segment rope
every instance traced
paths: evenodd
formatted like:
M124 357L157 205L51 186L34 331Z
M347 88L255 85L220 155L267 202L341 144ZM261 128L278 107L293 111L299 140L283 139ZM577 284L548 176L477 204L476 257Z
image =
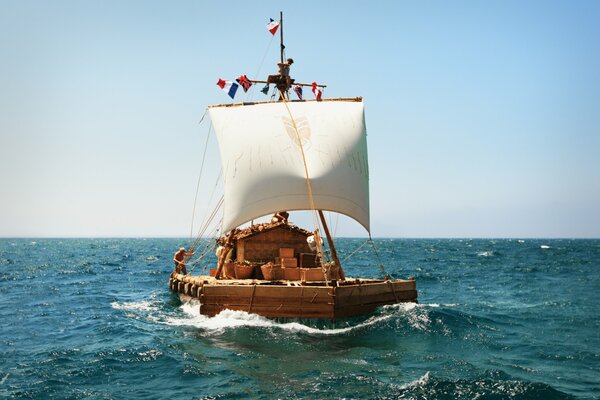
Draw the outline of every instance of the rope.
M341 262L343 264L355 254L366 244L369 242L369 239L368 239L364 242L348 256Z
M193 235L193 228L197 201L200 184L205 160L208 143L210 137L210 133L212 128L212 120L207 133L206 138L200 170L198 178L192 214L190 234L191 239ZM200 122L205 118L203 116ZM205 114L206 116L206 111Z
M308 170L305 153L303 147L302 141L294 118L289 107L288 100L279 89L280 97L290 117L298 142L301 152L305 175L306 184L309 197L309 201L313 217L313 221L316 233L316 244L318 253L321 257L321 269L324 275L326 286L329 286L325 266L323 249L321 243L321 236L318 232L320 227L315 204L314 203L314 198L310 181L310 176Z
M200 231L198 233L197 238L191 246L192 251L203 235L205 231L208 227L212 218L212 214L207 222L207 214L205 214L202 222ZM219 182L222 174L222 170L221 168L217 177L207 204L211 204ZM220 208L221 204L223 200L223 195L215 207L216 209ZM217 210L213 210L213 214L214 212Z
M254 76L258 76L263 65L265 61L267 55L269 51L274 40L275 35L273 35L270 40L266 50L264 54L257 70ZM250 101L253 101L256 92L253 88L257 85L253 85L250 90L251 90L250 95Z
M202 117L198 123L199 124L201 124L208 112L208 107L205 111L205 112Z
M311 209L313 212L313 221L315 226L318 231L319 225L318 220L316 216L316 207L314 203L314 199L305 155L301 138L294 118L292 114L288 104L288 100L284 96L280 89L279 91L280 95L292 122L293 127L297 137L298 142L301 152L305 175L306 184L309 197L309 201ZM319 253L323 254L322 253L321 245L319 239L316 242Z
M216 247L216 240L212 239L208 240L204 249L200 256L194 261L188 264L192 266L192 267L189 273L191 274L195 268L198 263L211 251ZM218 227L215 231L215 234L218 230ZM213 246L211 248L211 244L212 242ZM203 271L206 267L206 265L203 269Z
M369 237L368 241L371 243L377 259L379 263L381 272L384 279L389 279L389 277L385 271L385 269L380 257L378 253L375 245L372 239L370 232L369 233Z
M218 203L213 210L208 219L204 225L199 233L197 238L194 243L191 247L192 252L193 251L202 238L204 234L210 225L212 221L223 204L224 200L224 197L222 196Z

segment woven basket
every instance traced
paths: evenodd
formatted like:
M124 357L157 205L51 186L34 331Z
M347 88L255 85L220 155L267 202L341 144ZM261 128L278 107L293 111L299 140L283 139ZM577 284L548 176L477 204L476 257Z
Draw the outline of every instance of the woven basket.
M261 268L262 273L265 280L279 280L283 279L283 271L281 267L271 263L269 263L262 265Z
M235 277L238 279L250 279L252 276L254 272L254 266L250 265L240 264L235 264Z

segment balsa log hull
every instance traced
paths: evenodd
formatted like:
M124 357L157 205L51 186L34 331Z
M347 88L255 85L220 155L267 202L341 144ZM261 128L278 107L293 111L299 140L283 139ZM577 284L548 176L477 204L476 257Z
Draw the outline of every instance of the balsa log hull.
M170 281L170 288L183 295L199 299L200 303L200 314L213 316L226 309L244 311L267 317L302 318L334 318L351 317L369 314L381 305L418 301L415 280L367 280L348 278L337 286L327 286L322 282L283 281L278 282L255 280L217 280L208 276L188 276L173 274Z

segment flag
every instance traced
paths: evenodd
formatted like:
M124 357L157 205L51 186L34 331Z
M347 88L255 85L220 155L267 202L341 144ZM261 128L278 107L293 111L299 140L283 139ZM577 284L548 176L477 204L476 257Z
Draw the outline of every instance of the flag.
M236 82L228 81L221 79L216 84L223 90L233 99L239 86Z
M237 83L243 87L244 92L247 92L250 87L252 86L252 82L245 76L247 75L240 75L236 80Z
M316 97L317 101L321 101L322 94L322 90L317 87L317 83L313 81L312 86L312 91Z
M279 23L270 18L270 22L267 24L267 28L272 35L275 35L278 29L279 25Z
M261 90L262 93L266 95L267 95L270 87L269 84L266 84Z
M301 100L303 99L302 97L303 91L301 86L299 85L295 85L293 89L295 93L296 93L300 101Z

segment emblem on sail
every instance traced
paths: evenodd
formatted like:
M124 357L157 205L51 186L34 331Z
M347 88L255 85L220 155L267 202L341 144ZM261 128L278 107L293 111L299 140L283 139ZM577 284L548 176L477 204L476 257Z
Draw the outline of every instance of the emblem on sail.
M311 133L310 125L308 119L304 116L295 117L293 121L290 117L282 116L282 122L288 135L292 141L297 147L301 146L306 149L310 145Z

